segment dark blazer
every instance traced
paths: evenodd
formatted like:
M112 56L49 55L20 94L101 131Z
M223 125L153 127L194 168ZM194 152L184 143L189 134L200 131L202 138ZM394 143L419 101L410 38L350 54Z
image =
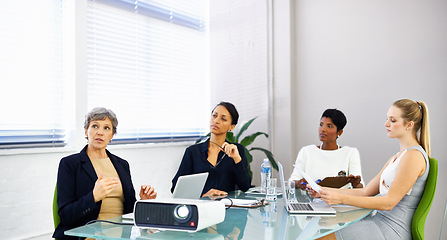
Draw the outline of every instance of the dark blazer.
M205 142L193 145L186 149L177 173L172 180L171 192L173 192L178 179L180 176L199 173L208 172L209 174L202 193L203 194L207 192L212 188L227 192L235 191L236 185L241 190L245 192L250 188L251 180L248 171L248 163L243 145L235 144L237 147L242 160L237 164L234 163L234 160L221 151L219 153L216 165L214 166L207 160L208 156L208 151L209 139Z
M95 183L98 178L93 166L86 152L87 146L79 153L68 156L61 159L59 166L57 181L57 202L59 209L59 214L61 221L54 232L53 237L59 240L66 239L79 239L73 237L65 236L63 231L84 225L89 221L97 219L100 211L102 201L95 203L93 195L93 190ZM133 212L134 204L136 200L135 193L130 174L130 168L128 162L122 159L106 150L107 154L119 175L122 186L124 198L123 214Z

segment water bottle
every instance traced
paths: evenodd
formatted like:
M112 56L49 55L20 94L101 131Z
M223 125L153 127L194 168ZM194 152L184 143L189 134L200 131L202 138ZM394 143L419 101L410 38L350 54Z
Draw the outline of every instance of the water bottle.
M264 160L261 166L261 193L266 193L266 191L270 178L271 178L272 168L270 164L268 159L264 159Z

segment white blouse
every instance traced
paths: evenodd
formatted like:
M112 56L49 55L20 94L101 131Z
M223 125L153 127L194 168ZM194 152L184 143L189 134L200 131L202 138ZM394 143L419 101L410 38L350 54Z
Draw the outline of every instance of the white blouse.
M360 156L358 151L356 148L345 146L335 150L322 150L315 145L309 145L302 148L298 154L295 164L295 166L301 169L315 180L319 179L323 179L326 177L330 177L337 176L339 171L345 171L347 176L351 174L355 176L359 175L362 177L361 181L363 185L363 179L361 168ZM298 180L303 178L295 168L289 180Z

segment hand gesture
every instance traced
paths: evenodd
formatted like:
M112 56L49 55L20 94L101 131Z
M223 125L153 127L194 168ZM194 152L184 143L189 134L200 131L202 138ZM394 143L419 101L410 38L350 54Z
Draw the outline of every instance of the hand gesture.
M157 194L154 189L154 188L149 185L141 185L139 196L141 197L139 198L143 200L150 199L155 199L157 195Z
M308 184L306 180L304 178L300 179L301 180L295 182L295 186L296 188L300 188L302 190L306 190L307 188L307 184Z
M326 188L320 190L320 195L321 199L329 205L333 205L342 204L342 203L341 199L342 195L333 190Z
M95 202L98 202L102 200L109 194L118 186L119 182L117 178L108 178L110 177L104 178L102 173L101 172L94 186L93 193L94 198Z
M222 151L226 154L231 158L233 159L236 164L240 162L242 159L240 155L236 145L228 143L229 142L224 142L222 146Z
M204 197L219 196L227 196L228 194L227 192L215 189L211 189L206 193L201 196Z
M361 176L359 175L355 176L351 174L348 179L348 182L350 182L353 188L362 188L363 186L363 184L361 184Z

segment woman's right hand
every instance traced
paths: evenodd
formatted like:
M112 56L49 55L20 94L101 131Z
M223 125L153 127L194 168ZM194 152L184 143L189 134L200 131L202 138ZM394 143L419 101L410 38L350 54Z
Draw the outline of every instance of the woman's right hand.
M343 195L336 191L338 189L324 188L323 190L323 187L320 191L321 200L322 200L328 204L328 205L332 205L343 204Z
M302 190L306 190L307 188L307 181L303 178L295 182L295 186L296 188L300 188Z
M103 173L100 173L100 175L95 183L93 191L93 194L95 202L98 202L102 200L109 194L118 186L119 182L117 178L103 178Z

